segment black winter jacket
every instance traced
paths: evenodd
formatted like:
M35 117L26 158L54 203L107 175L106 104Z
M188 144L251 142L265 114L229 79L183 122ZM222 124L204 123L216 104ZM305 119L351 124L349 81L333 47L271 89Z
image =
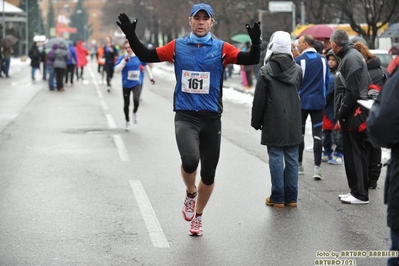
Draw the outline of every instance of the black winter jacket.
M395 74L388 79L384 86L384 88L379 95L372 107L367 122L367 134L370 141L375 147L384 147L391 148L391 158L388 162L387 176L385 183L384 201L388 206L387 224L392 230L399 231L399 70L397 70Z
M368 88L371 83L371 79L368 72L365 60L361 54L353 46L353 44L348 44L341 49L336 55L341 58L341 62L339 66L335 81L334 90L334 109L336 118L341 119L345 119L349 117L349 114L353 112L358 99L367 99ZM346 84L343 84L340 76L342 76Z
M260 69L259 76L256 86L253 100L251 126L258 130L262 128L261 143L263 145L282 147L299 145L302 140L301 117L301 112L300 99L298 93L302 80L302 70L300 66L295 63L291 57L285 54L272 55L268 63Z

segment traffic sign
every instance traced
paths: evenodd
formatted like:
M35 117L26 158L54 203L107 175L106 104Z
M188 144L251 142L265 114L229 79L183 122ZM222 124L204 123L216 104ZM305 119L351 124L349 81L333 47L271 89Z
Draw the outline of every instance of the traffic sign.
M270 1L269 4L269 11L272 12L292 12L294 6L292 1Z

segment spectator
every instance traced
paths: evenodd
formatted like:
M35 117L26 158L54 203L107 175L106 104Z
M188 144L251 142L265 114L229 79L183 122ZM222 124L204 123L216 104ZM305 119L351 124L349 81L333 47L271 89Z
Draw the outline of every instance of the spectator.
M385 181L384 196L384 203L388 205L387 212L387 224L390 228L391 242L391 250L399 251L399 129L399 114L398 110L399 100L399 71L396 69L392 74L385 84L383 89L373 105L367 120L367 134L371 143L375 147L385 147L391 149L391 157L387 164L387 172ZM399 265L399 257L393 257L388 259L388 266L395 266Z
M323 54L324 50L324 42L323 42L319 40L315 40L314 47L314 49L318 52L316 53Z
M396 69L399 67L399 56L396 56L396 57L392 59L387 67L387 70L390 75L392 75L392 74L395 70Z
M243 67L245 74L247 84L247 88L252 88L253 86L254 67L254 66L255 65L243 65ZM245 51L247 52L250 52L251 46L249 42L246 43L246 47Z
M67 67L65 77L65 84L69 83L68 82L68 80L70 80L70 84L73 85L75 68L78 61L78 57L76 51L72 42L71 41L68 45L68 56L69 58L66 63L67 63ZM82 73L83 75L83 71L82 69Z
M304 35L299 38L298 43L298 49L301 55L295 58L296 63L302 67L303 73L303 79L301 87L299 91L299 95L301 99L302 135L302 142L299 147L299 174L304 174L304 168L302 164L303 158L303 153L305 145L304 141L306 121L309 114L311 118L313 142L314 162L313 179L318 180L324 179L323 178L321 166L322 148L322 128L324 112L324 108L326 103L326 89L328 85L330 73L326 58L315 50L314 45L315 41L312 35Z
M0 47L0 76L2 79L3 75L2 77L3 67L3 59L2 50Z
M343 154L342 133L337 120L334 113L334 92L335 76L339 65L340 59L329 49L326 56L330 70L330 74L329 83L327 87L326 96L326 101L325 112L323 120L322 133L323 137L322 141L324 150L322 158L322 161L327 162L330 164L335 165L343 164ZM335 144L335 149L332 148Z
M88 54L89 54L87 50L83 45L82 41L78 41L75 47L76 55L77 55L76 72L77 80L82 79L83 81L83 70L85 66L86 66L88 61L87 58ZM79 71L80 69L80 73L79 75Z
M46 52L43 45L42 45L38 46L38 47L40 54L40 59L42 66L42 71L43 69L42 76L42 80L46 81L47 80L46 76L47 72L46 67Z
M382 89L389 75L385 68L381 67L381 62L379 58L371 53L367 47L361 42L356 42L353 47L360 52L367 63L367 67L371 80L373 84L372 90L368 89L369 98L376 99L379 93ZM367 157L368 161L368 168L369 188L373 189L377 189L377 182L379 178L381 171L382 166L381 159L382 153L381 148L376 148L372 146L370 142L367 139L365 143Z
M32 80L35 80L35 72L40 68L41 56L41 55L36 42L33 42L31 49L29 51L29 57L31 60L31 64L30 62L31 68L31 76Z
M48 52L46 62L46 69L49 75L48 80L49 90L55 90L56 86L56 82L54 69L55 51L58 49L59 45L54 43L52 49Z
M10 66L11 56L13 52L13 49L10 45L9 47L3 48L3 53L2 51L3 59L3 71L5 75L6 78L10 77L9 76L9 70Z
M61 42L58 49L55 52L54 69L56 78L57 88L58 91L64 91L64 77L67 67L66 62L68 61L69 57L67 48L65 43Z
M266 205L278 208L282 208L286 205L290 207L297 207L298 187L298 147L302 140L301 133L301 117L300 113L301 109L298 93L301 84L302 76L302 69L293 61L290 33L282 31L278 31L273 33L270 40L268 53L265 59L266 63L260 70L260 74L257 81L253 100L251 124L256 130L262 129L261 142L262 145L266 145L269 157L269 165L272 185L270 197L266 197Z
M367 91L371 82L366 63L361 54L350 44L348 33L343 30L334 30L330 38L332 50L341 60L337 74L334 87L335 92L334 97L334 107L335 115L339 121L342 130L343 138L344 164L350 192L345 194L337 195L343 203L354 204L369 204L368 189L368 167L365 144L365 133L360 133L355 130L351 131L349 126L349 122L357 104L357 99L367 99Z

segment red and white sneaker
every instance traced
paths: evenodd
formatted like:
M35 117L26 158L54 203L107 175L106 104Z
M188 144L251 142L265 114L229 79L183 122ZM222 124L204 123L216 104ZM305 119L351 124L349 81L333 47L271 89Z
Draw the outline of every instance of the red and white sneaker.
M191 221L194 217L195 213L195 208L197 199L197 195L193 198L189 197L186 195L184 203L182 212L185 220L187 221Z
M202 216L198 216L191 220L191 227L189 233L190 236L202 236L203 232L202 227Z

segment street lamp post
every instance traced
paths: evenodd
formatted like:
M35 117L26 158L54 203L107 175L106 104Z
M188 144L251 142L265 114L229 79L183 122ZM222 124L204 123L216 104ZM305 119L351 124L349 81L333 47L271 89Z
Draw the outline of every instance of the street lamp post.
M2 17L2 23L3 35L3 39L5 36L5 0L3 0L2 5L3 10Z
M29 54L28 50L29 52L29 37L28 30L29 26L28 22L29 24L28 5L28 0L25 0L26 14L26 18L25 33L26 43L25 50L25 54L27 55Z
M258 9L257 12L258 10L258 19L260 23L262 28L261 29L261 40L263 40L263 14L265 13L269 13L269 11L265 10Z

